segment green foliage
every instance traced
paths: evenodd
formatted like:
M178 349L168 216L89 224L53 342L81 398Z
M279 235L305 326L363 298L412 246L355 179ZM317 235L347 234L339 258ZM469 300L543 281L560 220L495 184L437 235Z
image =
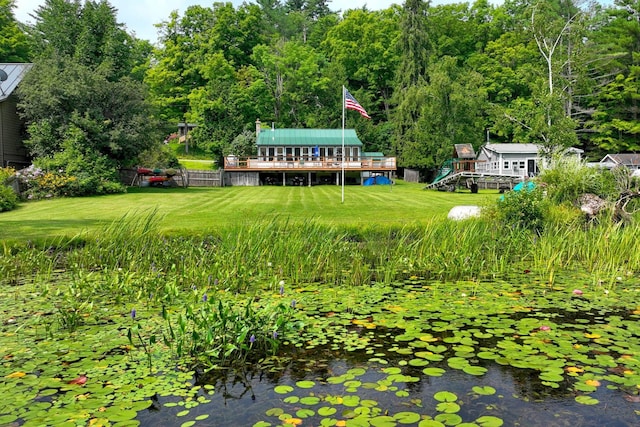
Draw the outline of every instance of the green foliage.
M15 7L15 0L0 0L0 62L5 63L9 63L18 62L16 63L28 62L30 55L30 51L27 37L17 23L13 14L13 10Z
M167 334L165 334L165 343L170 346L179 358L190 357L207 367L241 366L249 361L257 362L267 356L275 354L282 341L293 327L292 308L282 303L261 307L251 300L246 301L244 308L236 302L218 299L205 293L200 300L187 304L183 313L178 314L177 318L171 319L167 311L163 309L163 317L167 323ZM197 290L193 296L198 296Z
M505 194L503 198L499 199L497 203L496 219L502 223L505 227L512 227L534 231L539 234L544 230L545 224L545 220L549 207L548 203L545 199L543 191L539 186L532 188L527 188L526 187L519 191L511 191Z
M0 168L0 212L8 211L14 209L18 206L18 197L13 188L9 187L8 184L10 180L14 179L15 175L14 169L10 168Z
M111 6L108 1L89 0L84 2L72 1L47 0L35 10L35 24L29 30L33 43L35 53L38 58L62 58L99 72L113 82L131 74L132 70L146 61L145 55L149 53L127 33L123 24L117 22L116 9Z
M163 169L168 168L177 168L180 166L176 152L169 144L158 144L141 153L138 157L139 165L150 168L159 168Z
M585 162L574 156L560 155L552 159L550 165L542 169L538 179L543 184L549 199L553 204L575 203L580 195L587 193L591 193L603 198L612 200L620 196L616 189L614 176L607 170L587 166Z
M227 155L233 154L237 156L252 156L256 155L255 134L250 131L244 131L244 132L236 136L233 140L229 147L224 148L222 153L226 156Z
M0 185L0 212L9 211L15 209L18 205L18 197L13 189L5 185Z

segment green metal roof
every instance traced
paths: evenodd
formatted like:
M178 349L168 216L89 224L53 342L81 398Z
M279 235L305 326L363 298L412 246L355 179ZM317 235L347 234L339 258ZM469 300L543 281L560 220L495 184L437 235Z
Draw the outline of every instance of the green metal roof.
M281 146L342 146L342 129L262 129L259 134L257 142L257 146L272 146L276 145ZM344 129L344 142L345 146L363 146L354 129Z

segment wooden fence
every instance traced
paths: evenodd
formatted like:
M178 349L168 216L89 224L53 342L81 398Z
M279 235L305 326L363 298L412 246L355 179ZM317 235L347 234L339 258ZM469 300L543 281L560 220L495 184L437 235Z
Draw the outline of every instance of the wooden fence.
M186 170L186 181L188 186L199 187L222 187L224 184L224 171L220 170Z
M172 176L168 182L170 186L186 187L190 186L197 187L220 187L224 185L224 178L223 180L224 171L220 170L190 170L182 169L179 174ZM120 179L123 184L129 186L135 186L140 185L144 180L138 174L136 169L124 169L120 171Z

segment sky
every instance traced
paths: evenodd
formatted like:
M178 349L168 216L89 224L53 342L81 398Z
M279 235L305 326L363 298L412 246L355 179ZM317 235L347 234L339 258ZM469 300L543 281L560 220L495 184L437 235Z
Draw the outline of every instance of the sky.
M118 21L126 25L129 32L134 32L136 37L140 39L145 39L155 43L157 36L157 30L153 25L166 21L173 10L177 10L181 16L190 5L200 5L206 7L211 7L215 0L109 0L110 4L118 10ZM366 5L369 10L377 10L384 9L395 3L403 4L404 0L331 0L328 6L333 10L342 10L358 8ZM31 16L40 5L44 4L44 0L15 0L14 15L19 22L28 23L33 23ZM447 0L431 1L431 5L453 2ZM241 4L243 0L232 0L233 5Z

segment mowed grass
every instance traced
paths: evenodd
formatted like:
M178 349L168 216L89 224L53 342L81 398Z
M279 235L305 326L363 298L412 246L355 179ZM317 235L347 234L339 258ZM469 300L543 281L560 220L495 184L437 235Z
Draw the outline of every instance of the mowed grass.
M153 213L158 217L160 230L169 234L198 234L229 226L274 219L288 220L292 226L302 221L313 220L328 224L353 226L400 225L428 222L437 219L445 219L450 208L457 205L485 205L500 196L496 190L481 191L478 195L463 191L452 193L423 190L423 185L400 182L393 186L345 186L345 202L341 203L341 187L331 185L308 187L286 187L276 186L208 188L130 188L126 194L81 198L64 198L24 203L16 210L0 214L0 239L42 239L59 236L72 236L101 230L123 217L147 216Z

